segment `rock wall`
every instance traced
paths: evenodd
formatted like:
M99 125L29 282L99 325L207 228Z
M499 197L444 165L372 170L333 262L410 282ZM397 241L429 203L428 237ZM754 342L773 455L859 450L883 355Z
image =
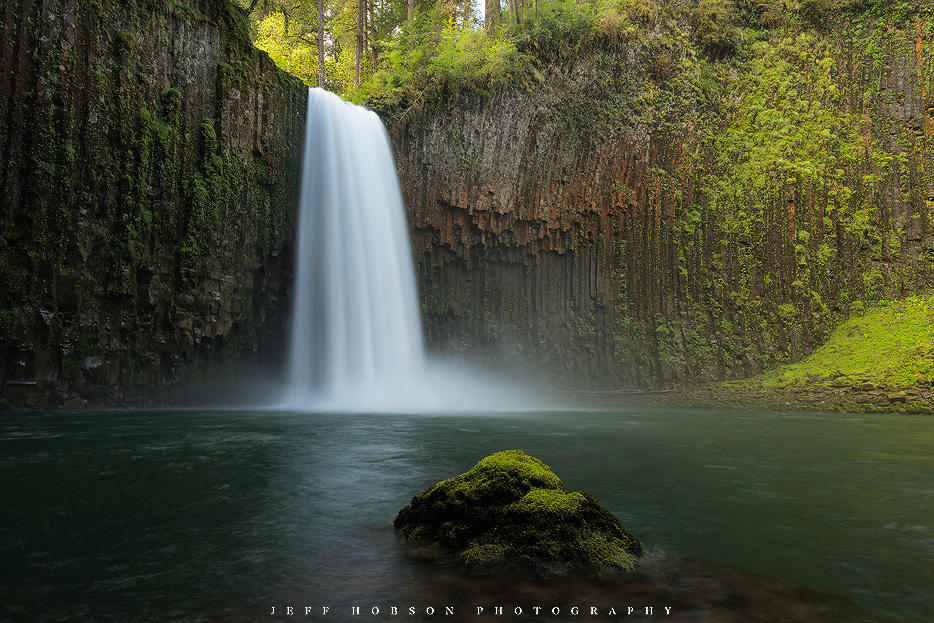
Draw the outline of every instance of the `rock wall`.
M932 284L934 180L934 49L931 11L876 14L844 20L820 33L799 24L775 31L736 58L713 58L692 42L689 31L673 23L621 42L606 42L546 66L541 88L505 88L488 95L455 94L410 108L391 129L412 230L428 341L436 349L536 369L558 386L585 388L666 388L747 375L808 354L840 320L872 301L925 289Z
M0 404L36 406L173 402L177 386L225 375L247 361L278 361L291 284L293 221L303 139L306 88L250 45L244 14L225 0L18 0L2 4L0 17L0 195Z

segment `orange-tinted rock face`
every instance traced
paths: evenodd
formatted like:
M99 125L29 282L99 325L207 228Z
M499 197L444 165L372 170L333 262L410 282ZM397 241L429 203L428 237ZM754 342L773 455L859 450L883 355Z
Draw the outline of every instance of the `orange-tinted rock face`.
M665 259L653 256L661 223L671 221L671 212L657 209L658 186L646 183L646 170L670 157L659 140L641 128L626 128L618 135L581 137L571 141L559 115L550 107L549 94L523 95L508 93L491 100L463 99L444 111L429 111L413 120L397 147L397 163L409 212L429 344L437 348L520 364L537 363L547 372L573 386L614 386L627 381L632 363L620 365L621 345L615 342L615 310L620 303L621 271L635 283L656 278ZM628 264L627 250L636 251Z
M916 57L915 27L898 39L877 59L865 57L844 38L819 38L800 46L829 57L837 90L813 96L804 63L795 89L809 111L828 106L846 127L838 132L860 148L834 160L835 165L795 178L769 163L763 176L738 179L732 168L746 161L736 136L757 138L759 120L740 130L755 89L740 71L721 70L722 101L704 103L691 81L650 76L652 48L635 46L596 54L550 71L541 90L507 89L490 96L463 95L417 110L391 131L411 228L428 342L435 349L534 368L562 386L656 388L749 374L808 353L853 304L919 290L931 282L929 206L934 197L930 116L926 108L934 72L927 43ZM768 95L766 105L793 111L796 104ZM865 71L878 61L883 69L873 75ZM728 158L719 149L734 145Z

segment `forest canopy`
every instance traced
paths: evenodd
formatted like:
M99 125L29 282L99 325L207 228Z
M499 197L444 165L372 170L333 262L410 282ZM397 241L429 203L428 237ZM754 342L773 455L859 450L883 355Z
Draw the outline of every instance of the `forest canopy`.
M605 45L650 37L661 26L668 30L679 28L689 33L694 45L710 58L727 59L752 54L752 43L768 38L771 30L786 27L822 30L857 13L883 13L904 18L933 9L922 0L400 0L235 0L250 16L256 46L266 51L278 65L311 86L322 86L353 101L395 106L439 94L492 89L502 84L532 85L543 80L537 68L543 62L572 56L597 43Z

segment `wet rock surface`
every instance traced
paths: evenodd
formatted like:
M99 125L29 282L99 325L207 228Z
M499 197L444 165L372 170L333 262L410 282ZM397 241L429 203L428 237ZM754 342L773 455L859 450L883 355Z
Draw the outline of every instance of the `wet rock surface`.
M916 386L902 387L879 387L872 383L861 383L837 387L823 385L818 382L801 382L778 387L765 385L755 380L731 382L679 391L663 393L648 393L617 396L611 399L614 404L641 405L659 407L720 408L765 411L806 411L852 413L883 413L934 414L934 393L931 389Z
M268 363L279 360L292 279L292 235L303 137L306 88L250 44L245 14L226 0L155 1L141 4L104 0L91 6L69 0L6 2L0 10L0 58L7 69L0 78L0 283L0 408L170 403L179 400L175 387L230 375L246 362Z
M411 504L400 511L393 524L404 541L422 547L437 548L438 558L455 558L466 567L476 570L532 569L543 575L550 576L578 572L600 575L632 571L643 550L641 542L627 531L615 517L586 492L568 492L549 466L517 449L494 454L482 460L468 472L441 482L413 499Z

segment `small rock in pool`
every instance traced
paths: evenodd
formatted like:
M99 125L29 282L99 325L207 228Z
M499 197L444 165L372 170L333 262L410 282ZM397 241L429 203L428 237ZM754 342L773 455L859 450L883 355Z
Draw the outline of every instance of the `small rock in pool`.
M632 571L637 558L642 556L642 544L621 525L620 521L587 492L568 492L549 466L519 450L509 450L486 457L467 472L439 483L413 498L411 504L400 511L393 523L403 540L413 544L438 548L457 557L462 564L474 570L496 570L528 567L543 575L563 575L574 571L600 575Z

